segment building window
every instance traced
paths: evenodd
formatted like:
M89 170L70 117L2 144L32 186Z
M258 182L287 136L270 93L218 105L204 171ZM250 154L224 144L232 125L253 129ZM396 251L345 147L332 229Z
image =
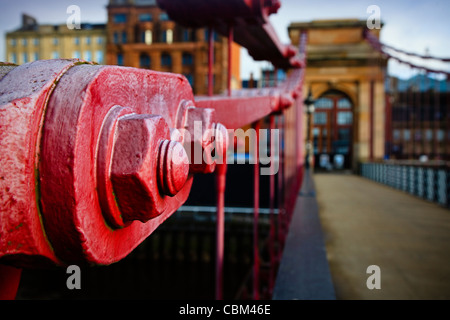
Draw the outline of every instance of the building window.
M170 55L171 54L163 53L161 56L161 66L168 67L170 67L172 64L172 59Z
M142 55L141 53L139 60L139 64L140 68L150 68L151 64L151 60L149 56L148 55L143 53Z
M97 44L100 44L98 45L103 44L103 37L99 37L101 36L97 37Z
M327 123L327 113L323 112L315 112L313 118L313 123L317 125L323 125Z
M59 52L57 51L53 51L51 55L52 59L59 59Z
M23 63L27 63L28 61L28 54L27 53L23 53L22 55L22 59Z
M100 64L103 64L104 60L104 56L103 51L99 50L97 52L96 50L95 57L95 61Z
M173 31L171 29L167 29L169 30L166 30L166 42L169 44L173 43Z
M319 98L315 103L315 107L319 109L323 108L324 109L328 109L333 108L333 101L331 99L325 98Z
M398 129L394 129L393 132L393 139L396 140L400 140L400 130Z
M349 100L346 98L340 98L337 104L338 109L339 108L345 109L349 109L351 108L351 104Z
M113 17L113 22L116 23L125 23L127 20L127 15L125 14L114 14Z
M17 57L16 53L11 53L10 57L10 61L15 64L17 64Z
M167 13L161 13L159 17L160 21L168 21L169 19L169 17Z
M79 37L75 37L74 39L74 43L75 45L79 45L80 44L80 40Z
M436 137L438 141L443 141L444 139L445 134L444 130L440 129L437 132L437 133Z
M425 132L426 140L431 141L433 138L433 130L429 129L428 128Z
M58 45L59 41L59 39L55 37L54 39L53 37L53 45L56 45L54 46Z
M184 75L187 79L189 83L191 86L192 88L194 85L194 79L193 74L189 73L190 74L184 74Z
M38 46L39 44L39 39L38 38L34 38L33 41L33 45Z
M209 41L209 28L206 28L205 31L204 35L205 37L205 41ZM218 36L217 31L216 33L213 29L213 41L218 41Z
M39 53L38 52L34 52L33 55L33 61L35 61L39 60Z
M118 32L114 32L113 37L113 42L114 44L118 44L119 42L119 36Z
M193 64L193 55L189 53L183 53L182 56L182 64L188 66L194 65Z
M173 31L171 29L167 29L167 30L161 32L161 42L171 44L173 41Z
M91 43L91 37L87 36L85 39L85 43L88 45L92 44Z
M139 18L138 16L140 22L149 22L153 20L152 15L148 13L143 13L145 14L139 14Z
M123 66L124 62L123 56L120 52L118 55L117 53L117 65L122 66Z
M80 59L81 57L80 52L78 51L74 51L72 55L72 58L76 59Z
M409 129L404 129L403 132L403 137L404 141L409 141L411 138L411 133Z
M188 29L184 29L182 35L182 41L187 42L195 41L194 37L195 33L191 30Z
M83 55L83 59L87 61L91 61L92 60L92 56L91 51L85 51Z
M337 124L340 125L347 125L352 124L352 112L346 111L340 111L342 112L338 112L337 117Z
M141 33L141 41L146 44L148 45L152 44L152 30L145 30L145 31Z
M127 33L126 32L122 32L122 43L127 43Z
M28 44L27 39L23 38L25 39L22 39L22 44L23 46L27 46L27 42Z
M16 45L16 39L10 39L10 42L11 46L15 47Z

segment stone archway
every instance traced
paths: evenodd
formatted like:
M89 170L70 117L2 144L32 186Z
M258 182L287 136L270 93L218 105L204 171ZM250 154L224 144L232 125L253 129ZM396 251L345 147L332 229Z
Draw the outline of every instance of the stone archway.
M331 90L339 91L347 97L352 103L353 121L352 125L351 168L356 171L360 162L368 160L382 159L384 155L384 136L385 102L384 81L387 59L373 49L363 36L363 31L367 28L365 20L344 19L340 20L319 20L308 22L294 22L288 28L290 37L293 44L297 46L299 37L302 32L307 32L308 36L307 55L307 64L305 77L304 98L310 92L315 100ZM372 30L375 36L379 36L381 29ZM307 127L305 118L305 128Z

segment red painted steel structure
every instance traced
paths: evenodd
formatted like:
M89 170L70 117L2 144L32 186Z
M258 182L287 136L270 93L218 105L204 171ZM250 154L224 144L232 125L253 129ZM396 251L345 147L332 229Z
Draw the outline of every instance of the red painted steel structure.
M276 12L279 1L234 0L229 2L185 0L177 7L178 1L160 1L173 20L184 21L176 15L187 5L192 9L201 2L203 11L212 13L202 17L183 15L198 25L206 25L220 32L226 32L250 51L255 58L271 61L276 68L293 69L286 81L273 88L235 90L219 96L194 97L188 81L180 75L124 67L95 65L78 59L38 61L15 67L0 80L0 264L11 276L8 281L0 281L1 297L14 298L21 271L8 266L23 268L52 265L85 264L110 264L125 257L186 201L189 194L194 174L216 172L218 204L216 298L222 299L223 235L226 174L226 162L218 165L212 157L212 149L226 157L228 142L226 129L236 129L252 123L257 130L262 119L269 115L272 129L276 113L282 135L278 195L279 216L278 237L282 242L301 182L303 161L300 157L303 143L300 123L302 112L302 89L305 63L306 34L302 34L299 54L290 46L281 45L267 19L268 14ZM254 298L259 299L259 249L257 240L259 199L259 163L255 167L254 219ZM208 75L212 87L212 67ZM222 28L222 21L227 21L226 30ZM198 152L205 157L196 161ZM270 194L273 198L274 187L272 182Z

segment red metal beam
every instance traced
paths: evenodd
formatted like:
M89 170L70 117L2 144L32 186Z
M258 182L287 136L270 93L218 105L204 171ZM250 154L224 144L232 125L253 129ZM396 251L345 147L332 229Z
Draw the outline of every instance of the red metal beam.
M260 123L258 120L251 125L256 132L256 138L254 142L254 150L255 152L253 156L255 164L254 165L254 191L253 199L254 203L254 212L253 235L253 255L254 259L253 264L253 296L254 300L259 300L260 294L259 289L260 291L259 274L260 270L259 249L259 191L260 193L259 186L259 137Z
M194 28L211 26L223 36L228 36L228 27L231 22L234 26L234 41L247 49L252 59L259 60L269 61L276 67L284 69L288 69L302 66L302 62L296 55L297 50L293 46L282 44L268 19L269 14L276 13L281 4L279 0L231 0L227 1L219 0L158 0L159 6L169 14L170 18L185 26Z
M295 98L301 94L301 86L303 82L304 73L304 69L297 69L292 71L286 81L278 86L273 88L249 89L233 90L231 97L224 95L217 95L212 97L204 96L196 96L195 99L196 106L202 108L213 108L217 119L229 129L236 129L260 119L273 113L277 113L291 106L294 102Z
M275 251L274 245L276 240L275 233L275 216L274 212L275 204L275 175L276 173L273 165L275 161L279 161L279 154L275 154L274 145L272 140L273 136L271 134L270 143L270 153L271 163L269 181L269 197L270 219L269 242L268 247L269 245L270 270L269 271L269 293L271 294L273 290L274 285L275 267L276 262ZM269 118L269 129L272 133L275 129L275 115L271 114Z

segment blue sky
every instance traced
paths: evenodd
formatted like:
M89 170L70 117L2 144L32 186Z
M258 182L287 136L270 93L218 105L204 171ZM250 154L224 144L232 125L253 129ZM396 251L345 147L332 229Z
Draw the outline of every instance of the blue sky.
M319 19L356 18L365 20L370 16L367 12L367 7L374 4L380 7L382 20L384 24L380 39L387 44L409 51L424 54L427 47L430 54L434 56L450 57L450 0L430 0L426 1L410 0L339 0L281 0L281 8L276 15L271 15L270 19L282 41L288 43L287 27L291 22L300 21L309 21ZM15 0L7 2L2 0L0 14L0 62L5 60L4 33L20 26L22 12L27 13L37 18L39 23L65 23L68 16L66 12L67 7L73 4L80 6L82 23L89 22L106 22L107 17L106 10L107 0ZM244 48L241 63L241 76L246 79L252 71L256 76L264 63L254 63L248 56ZM406 67L390 61L389 66L389 73L405 77L409 75L411 71ZM433 63L426 66L450 70L450 63L444 64Z

